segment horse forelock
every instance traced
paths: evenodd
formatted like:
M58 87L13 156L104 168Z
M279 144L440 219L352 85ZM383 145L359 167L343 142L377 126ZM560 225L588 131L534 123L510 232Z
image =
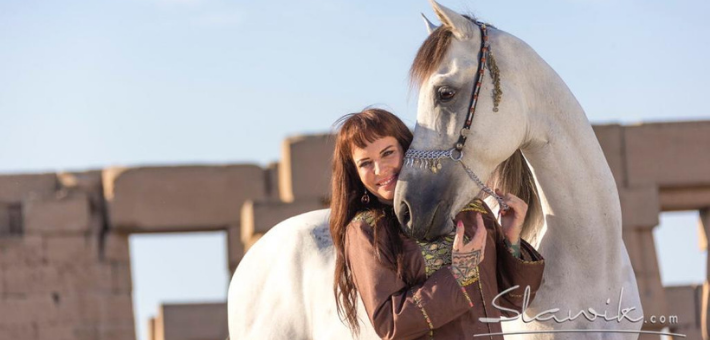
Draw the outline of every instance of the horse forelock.
M417 53L410 69L410 81L412 86L420 86L428 77L432 75L437 68L444 60L446 54L450 46L453 34L451 26L441 25L430 34L420 47ZM471 25L475 21L475 17L471 15L464 15L467 19L471 20Z
M410 69L410 78L411 84L419 86L423 81L429 77L442 62L449 47L453 33L448 26L440 25L435 31L431 33L420 47Z

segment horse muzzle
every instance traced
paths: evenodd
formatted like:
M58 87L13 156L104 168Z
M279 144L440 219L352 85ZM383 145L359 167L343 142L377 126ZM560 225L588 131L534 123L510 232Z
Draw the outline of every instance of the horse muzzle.
M450 201L444 198L445 196L438 194L443 190L436 190L430 185L413 187L409 182L400 180L397 184L395 192L394 203L395 213L400 223L401 228L406 235L417 240L432 240L448 233L453 229L453 222L449 217L451 205Z

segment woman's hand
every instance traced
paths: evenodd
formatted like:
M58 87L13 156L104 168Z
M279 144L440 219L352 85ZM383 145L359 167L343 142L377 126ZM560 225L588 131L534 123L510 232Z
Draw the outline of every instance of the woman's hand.
M496 189L496 194L502 197L504 202L511 208L506 211L501 209L501 224L505 238L510 244L515 245L519 244L521 229L527 213L528 205L521 199L510 193L503 194L499 189Z
M476 213L476 230L473 239L468 243L464 245L464 226L462 221L457 221L456 233L453 244L452 255L452 264L451 269L456 279L461 286L466 286L474 282L478 279L478 266L484 258L487 232L480 213Z

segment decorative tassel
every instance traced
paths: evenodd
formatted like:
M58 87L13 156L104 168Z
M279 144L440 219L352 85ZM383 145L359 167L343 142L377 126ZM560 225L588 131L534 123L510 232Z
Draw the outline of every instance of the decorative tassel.
M493 93L494 99L494 104L493 111L498 113L498 107L502 97L502 91L500 83L500 71L498 67L492 51L489 51L489 58L490 62L488 63L489 69L493 79L494 87Z

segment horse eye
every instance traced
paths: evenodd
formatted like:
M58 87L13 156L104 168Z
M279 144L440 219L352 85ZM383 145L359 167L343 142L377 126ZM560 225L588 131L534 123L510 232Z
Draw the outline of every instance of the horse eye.
M441 86L443 87L439 87L437 91L438 95L438 99L443 102L446 102L451 100L455 96L456 92L453 88L446 86Z

